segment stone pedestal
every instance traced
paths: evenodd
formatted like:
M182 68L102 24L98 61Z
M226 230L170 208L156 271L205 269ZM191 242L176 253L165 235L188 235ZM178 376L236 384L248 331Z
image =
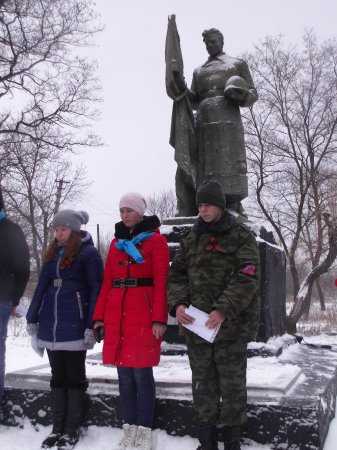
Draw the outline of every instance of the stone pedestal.
M327 348L309 347L303 344L294 344L289 347L280 358L251 358L248 362L247 377L248 399L246 437L263 444L269 444L274 449L322 450L330 423L335 413L337 389L337 344ZM154 426L165 430L170 434L181 436L186 435L196 436L197 432L192 405L191 375L187 355L181 356L162 356L160 366L154 369L157 395L155 422ZM45 364L6 375L6 401L7 425L22 425L27 417L34 425L40 424L49 425L52 420L49 389L50 373L49 365ZM87 373L89 385L90 406L86 425L111 426L121 426L118 413L119 404L117 374L114 368L99 366L100 355L90 355L87 360Z
M258 238L261 266L261 306L260 323L257 340L260 341L265 341L274 336L282 335L286 330L286 259L283 251L278 247L268 242Z

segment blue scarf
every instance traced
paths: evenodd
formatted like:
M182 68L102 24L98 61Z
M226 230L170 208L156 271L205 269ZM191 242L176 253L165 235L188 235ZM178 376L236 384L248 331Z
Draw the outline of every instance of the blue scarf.
M134 238L130 240L124 239L119 239L115 244L116 248L126 253L138 264L143 263L144 259L142 255L136 247L137 244L151 237L154 233L152 232L142 232L134 237Z
M6 218L6 214L4 210L2 208L0 211L0 222Z

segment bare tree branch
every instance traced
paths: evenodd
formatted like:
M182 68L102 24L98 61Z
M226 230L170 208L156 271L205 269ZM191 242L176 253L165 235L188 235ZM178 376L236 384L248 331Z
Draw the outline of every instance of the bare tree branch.
M334 39L320 44L311 30L303 35L303 48L299 49L293 46L286 47L281 37L268 37L247 57L254 76L260 99L245 117L246 137L252 184L260 211L260 216L271 224L286 254L292 279L294 306L289 316L297 320L303 313L303 305L310 306L310 301L299 302L298 294L301 285L299 265L303 263L303 254L309 256L311 266L309 270L321 266L323 260L335 253L329 251L333 246L332 240L334 235L323 220L323 212L328 210L328 204L333 192L329 187L328 180L337 179L337 172L332 169L337 161L336 143L337 135L337 76L336 65L337 43ZM319 277L322 272L314 270Z
M166 219L164 218L174 217L177 211L176 197L172 189L167 191L162 191L158 193L151 194L146 200L147 206L147 211L152 214L156 214L160 220Z
M92 0L6 0L0 9L0 148L4 143L24 138L34 143L39 142L49 148L53 147L60 151L71 151L82 146L96 146L100 141L90 130L90 122L98 115L94 105L100 100L98 95L100 87L95 74L96 63L80 56L76 48L89 45L95 33L101 29L94 11ZM0 150L0 158L5 158L4 152Z
M66 189L62 193L60 200L61 205L66 201L73 201L79 198L88 185L84 168L80 167L73 169L71 163L63 158L59 152L46 149L42 146L23 143L11 144L11 156L12 162L10 170L3 174L2 179L3 191L6 198L6 206L10 213L15 217L26 232L37 271L41 269L41 257L48 243L51 222L53 218L56 195L56 179L63 178L71 180Z

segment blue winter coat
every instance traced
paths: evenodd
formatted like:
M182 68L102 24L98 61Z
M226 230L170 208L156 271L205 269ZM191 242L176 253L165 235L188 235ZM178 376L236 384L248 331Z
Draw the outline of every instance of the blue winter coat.
M83 339L85 328L91 328L92 322L92 316L102 280L103 266L101 258L93 244L90 234L85 232L79 252L72 265L61 270L60 265L63 254L62 247L54 258L43 266L36 289L26 317L28 323L38 323L38 339L50 342L60 342L75 341Z

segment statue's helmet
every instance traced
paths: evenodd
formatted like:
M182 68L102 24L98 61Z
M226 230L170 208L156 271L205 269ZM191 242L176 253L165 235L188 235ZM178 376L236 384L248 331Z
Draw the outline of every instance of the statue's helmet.
M249 89L247 83L245 79L239 76L236 75L229 78L226 83L224 91L226 93L231 90L241 91L241 93L246 94L247 94Z

